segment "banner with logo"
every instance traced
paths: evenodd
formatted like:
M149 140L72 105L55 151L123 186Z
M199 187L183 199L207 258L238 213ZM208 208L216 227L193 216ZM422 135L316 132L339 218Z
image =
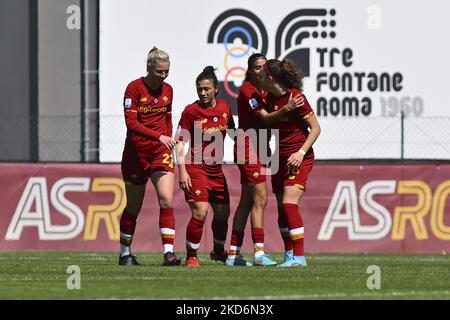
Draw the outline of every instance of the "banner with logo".
M100 156L102 162L120 161L125 133L122 102L124 90L129 82L145 74L147 53L154 46L167 51L171 58L171 70L167 80L174 88L173 120L175 129L184 107L196 99L195 79L206 65L216 66L220 87L220 97L230 101L236 116L236 96L244 78L248 56L255 52L262 52L269 58L290 58L301 68L305 76L304 91L322 126L322 134L316 145L317 159L382 158L447 159L450 153L444 138L450 136L450 126L438 117L450 117L450 96L446 94L449 84L447 75L450 70L450 43L446 40L450 35L450 26L446 21L450 5L448 1L430 0L425 7L420 0L373 1L367 0L332 0L279 1L259 0L196 1L170 0L162 2L139 0L124 2L120 0L102 0L100 7ZM232 162L231 141L227 141L225 159ZM402 124L401 111L407 120Z
M392 165L388 164L370 165L346 165L318 164L313 170L300 206L305 224L305 248L307 252L376 252L433 253L448 252L450 247L450 165ZM119 246L119 220L126 202L126 198L119 165L37 164L0 164L0 175L4 188L0 194L2 206L0 218L0 250L17 251L23 250L94 251L117 251ZM158 228L159 210L153 186L148 184L143 207L139 216L133 245L134 251L157 252L163 250ZM269 200L265 213L265 239L268 252L280 252L284 250L277 222L277 206L269 184ZM185 231L191 215L189 208L180 189L176 187L174 198L176 225L175 249L179 252L185 252ZM231 212L228 237L229 242L233 215L239 201L240 189L238 168L233 165L224 165L224 171L227 179L231 197ZM204 229L200 250L206 252L212 250L211 211ZM243 251L253 251L249 226L247 225Z

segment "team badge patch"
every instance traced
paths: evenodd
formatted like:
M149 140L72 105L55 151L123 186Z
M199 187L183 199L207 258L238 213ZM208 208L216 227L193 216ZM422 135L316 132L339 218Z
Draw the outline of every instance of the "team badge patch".
M124 108L129 109L132 107L132 99L130 98L126 98L124 102Z
M249 104L252 109L257 109L259 106L258 101L254 98L249 100Z
M254 172L253 174L254 178L257 178L261 175L257 172Z
M195 192L196 196L200 196L202 192L200 191L202 190L196 190Z
M228 114L226 113L225 114L224 112L223 117L225 120L228 118Z
M167 103L169 99L167 98L169 97L165 96L164 95L163 100L166 104Z

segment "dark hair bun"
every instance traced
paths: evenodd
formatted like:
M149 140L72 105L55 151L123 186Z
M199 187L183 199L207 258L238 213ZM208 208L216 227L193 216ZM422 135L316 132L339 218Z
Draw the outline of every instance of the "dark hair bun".
M212 66L208 66L204 68L203 71L205 73L207 73L214 74L216 69Z

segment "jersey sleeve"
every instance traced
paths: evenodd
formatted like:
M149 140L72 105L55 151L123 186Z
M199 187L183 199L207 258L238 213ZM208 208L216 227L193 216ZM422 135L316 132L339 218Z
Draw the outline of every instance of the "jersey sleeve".
M127 129L152 140L159 140L159 138L162 134L156 131L146 127L138 121L138 103L140 96L138 90L134 86L130 84L127 88L125 92L123 103L125 118Z
M191 113L187 110L185 109L182 114L180 120L178 124L177 131L175 137L175 141L180 142L184 142L184 143L189 141L190 135L193 130L193 119Z
M304 101L304 105L300 108L299 109L299 114L301 118L305 120L311 117L314 113L314 112L309 103L305 95L302 94Z
M252 92L251 95L246 95L246 99L248 102L249 109L254 113L258 112L262 109L264 108L264 101L260 94L259 94L256 92Z

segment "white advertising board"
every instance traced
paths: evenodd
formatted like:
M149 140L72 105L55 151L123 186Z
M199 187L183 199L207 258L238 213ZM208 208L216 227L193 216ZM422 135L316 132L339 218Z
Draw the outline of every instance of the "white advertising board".
M351 159L399 158L401 154L401 130L400 110L404 110L404 156L410 158L450 159L450 146L444 142L450 138L450 122L441 119L450 116L449 74L450 70L450 25L447 21L450 3L443 0L420 1L400 0L337 0L333 1L315 0L296 1L288 0L269 1L265 0L190 1L178 0L155 1L141 0L101 0L100 6L100 158L102 162L120 161L126 131L123 115L122 101L124 90L129 82L145 74L146 55L153 45L168 52L171 59L171 69L167 82L174 87L173 120L175 129L184 106L196 100L195 79L206 65L216 66L221 88L221 97L227 99L236 109L235 96L243 80L248 56L255 52L262 52L269 58L291 58L305 72L304 91L317 115L323 131L315 146L316 159ZM225 161L232 161L231 143L226 144Z

